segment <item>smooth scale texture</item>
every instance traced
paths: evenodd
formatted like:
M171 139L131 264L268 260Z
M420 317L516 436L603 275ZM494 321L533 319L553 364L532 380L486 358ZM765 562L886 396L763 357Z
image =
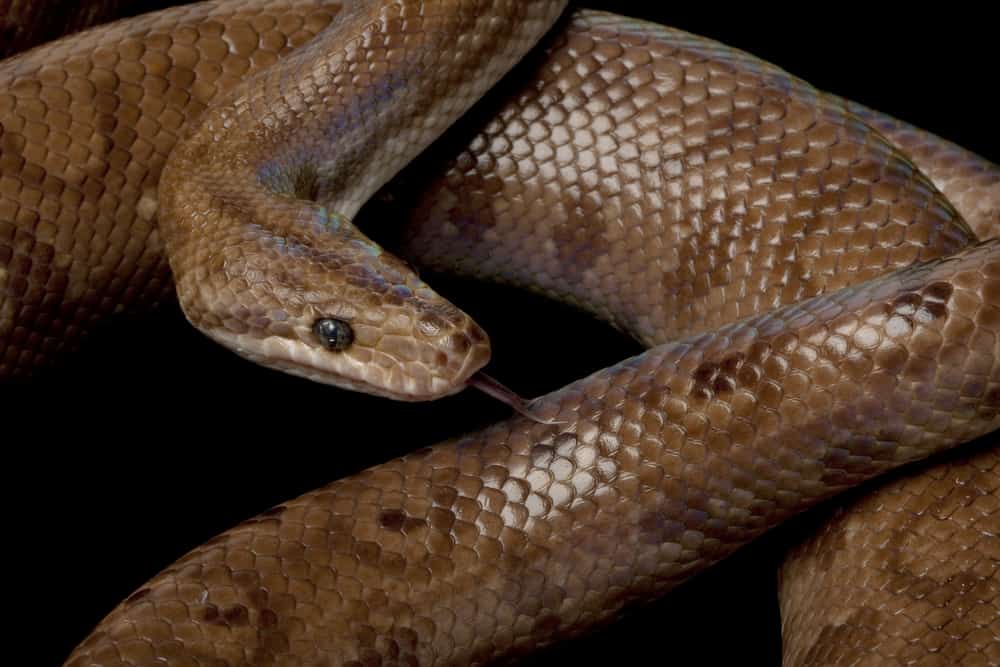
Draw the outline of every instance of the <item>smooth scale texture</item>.
M556 428L517 420L382 466L293 501L195 551L124 602L71 658L70 664L337 663L469 662L507 656L576 632L633 601L664 591L797 511L880 471L997 428L997 244L988 243L960 255L655 349L548 397L539 409L568 422ZM550 45L532 85L520 92L458 158L421 212L407 240L410 253L444 265L453 254L462 270L527 284L582 304L651 344L686 336L924 259L956 253L975 238L956 212L912 166L835 101L742 54L688 35L598 14L580 14ZM54 253L31 235L52 209L21 187L8 198L19 206L8 257L25 285ZM123 278L83 269L97 286L63 312L86 314L79 326L114 308L120 293L100 291ZM12 368L42 360L46 315L16 328ZM968 463L980 471L979 523L996 520L988 485L997 473L981 456ZM994 655L988 610L968 617L985 629L964 644L982 659ZM978 184L956 179L949 190L996 193L996 172L980 168ZM205 17L192 7L156 20L166 32ZM2 138L25 149L26 113ZM118 230L141 223L110 199L100 216L121 211ZM147 239L150 265L161 267L152 226ZM929 150L928 174L946 147ZM968 569L988 583L996 571ZM961 166L978 163L955 148ZM804 642L825 655L806 629ZM540 200L552 218L531 210ZM800 581L816 579L807 564Z

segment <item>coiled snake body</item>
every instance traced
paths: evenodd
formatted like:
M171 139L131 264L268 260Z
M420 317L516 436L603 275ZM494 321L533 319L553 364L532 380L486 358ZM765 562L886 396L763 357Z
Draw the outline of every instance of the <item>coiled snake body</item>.
M287 503L192 552L125 601L72 655L68 664L284 664L480 662L566 637L638 600L662 593L799 510L876 474L997 428L998 244L977 241L955 206L982 232L996 221L997 170L956 148L828 96L750 57L689 35L600 13L578 13L539 57L533 85L518 93L418 201L405 248L423 263L527 285L577 303L656 348L545 397L532 410L549 424L520 418L378 467ZM440 131L534 40L519 28L554 20L561 3L433 3L214 2L116 25L7 62L0 79L3 143L0 223L4 297L0 310L5 373L40 362L74 326L158 290L163 264L154 220L159 213L186 313L210 334L249 356L310 377L398 397L454 392L485 359L484 335L397 262L355 232L348 219L366 197ZM940 583L976 595L946 608L965 629L948 649L989 660L998 652L995 609L996 451L990 448L948 474L968 482L955 500L965 529L985 537L958 545L962 558L926 552L919 557L953 567ZM903 629L881 640L875 603L846 596L828 620L790 635L789 660L850 660L857 635L904 661L920 650ZM827 532L835 549L809 553L787 569L787 591L826 573L858 565L850 519ZM305 43L336 15L359 39L332 32L220 102L214 98L280 42ZM316 321L348 323L354 339L345 349L324 350ZM872 124L925 164L953 206ZM173 151L176 134L211 101L213 105ZM486 43L505 54L479 75ZM788 624L808 618L790 602ZM912 497L904 483L884 497ZM157 175L171 153L162 189Z

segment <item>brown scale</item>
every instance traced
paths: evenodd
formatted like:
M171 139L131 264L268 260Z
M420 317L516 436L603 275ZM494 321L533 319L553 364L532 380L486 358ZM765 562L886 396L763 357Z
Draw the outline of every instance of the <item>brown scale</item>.
M516 420L375 468L265 513L194 551L124 602L76 652L69 664L188 664L193 660L268 662L467 662L521 652L579 632L632 601L658 595L783 519L844 487L997 426L998 246L991 242L947 259L655 349L549 396L538 409L568 423L553 427ZM765 306L781 305L927 257L952 254L974 237L929 183L866 127L841 114L842 106L763 64L704 40L596 14L581 14L550 50L540 80L564 78L608 109L596 114L578 100L559 101L575 135L565 164L535 135L540 109L517 99L457 161L436 199L467 178L479 188L434 224L433 210L410 239L413 252L508 252L507 239L527 239L524 271L507 276L487 262L476 270L514 282L546 269L539 287L583 304L649 342L703 332ZM194 7L162 16L151 25L171 39L149 38L143 50L120 34L102 38L119 50L92 53L91 85L52 79L25 59L11 65L21 86L0 79L5 206L16 201L15 215L0 218L7 316L8 373L51 351L44 332L88 324L115 309L125 285L139 286L162 269L154 228L155 196L126 186L152 182L187 114L199 112L226 80L197 59L232 58L238 71L261 52L234 57L223 44L242 43L247 23L227 23L235 3L219 3L216 24ZM880 658L914 657L914 644L996 663L995 548L949 538L934 549L943 562L969 564L959 572L921 579L912 618L938 603L931 630L883 624L862 591L852 616L861 628L820 620L820 642L802 628L810 660L832 660L837 649L878 646ZM947 472L932 471L940 493L958 496L928 509L995 536L996 456L992 448ZM977 203L996 195L996 171L954 147L873 114L907 141L932 145L912 158L929 173L976 173L978 181L939 184ZM94 120L97 154L86 172L69 159L91 154L38 150L39 141L66 151L66 139L32 122L63 102L59 86L84 94L103 115ZM142 120L128 59L152 47L158 94L174 97L149 145L150 166L134 167ZM663 155L613 145L600 132L628 102L647 104L666 117ZM669 261L694 279L682 285L663 272L642 276L640 256L651 248L610 219L611 215L664 226L679 249ZM251 20L265 62L310 24L291 11L267 18ZM543 220L520 236L510 221L529 220L551 191L532 179L564 178L565 219ZM928 582L974 592L979 611L951 620L975 604L924 599ZM513 183L518 189L510 207L473 223L477 209ZM656 174L662 198L635 209L629 195ZM823 561L858 562L845 531L831 524L838 555ZM60 246L58 222L70 220L51 196L80 209L85 225L71 221ZM915 478L899 505L924 504L928 482ZM582 53L595 54L586 75L563 68ZM889 557L893 582L905 579L905 554ZM664 292L683 306L676 317L655 300ZM96 92L101 83L119 88L124 105ZM60 316L35 313L74 294ZM46 266L66 250L70 258L61 273ZM157 71L156 48L169 49L171 63ZM612 257L636 283L600 265ZM740 217L739 229L727 237L720 220ZM806 546L800 582L814 580ZM649 70L657 68L670 92L656 90ZM763 91L760 99L739 99L740 86ZM313 33L328 21L330 12L318 8ZM773 162L778 142L794 159ZM792 563L784 576L786 590L798 578ZM132 269L137 254L156 270ZM954 534L954 520L929 532ZM119 276L92 259L109 257ZM218 39L220 26L233 26L229 41ZM978 231L984 224L956 202ZM961 544L964 562L945 552ZM893 520L882 510L869 525ZM469 159L487 148L490 159Z
M0 310L0 375L20 375L48 361L56 353L77 343L78 336L116 311L153 305L172 291L156 222L158 176L180 133L221 90L231 88L246 72L273 64L281 53L310 39L329 22L341 3L297 2L298 12L289 14L283 4L245 8L235 3L184 7L111 26L78 41L63 42L6 62L0 74L0 171L0 259L4 264Z
M997 533L1000 528L1000 458L994 443L988 442L968 453L962 452L932 466L900 476L872 493L832 511L823 527L789 554L780 574L785 663L791 665L828 664L832 665L903 664L936 665L990 665L1000 660L1000 596Z

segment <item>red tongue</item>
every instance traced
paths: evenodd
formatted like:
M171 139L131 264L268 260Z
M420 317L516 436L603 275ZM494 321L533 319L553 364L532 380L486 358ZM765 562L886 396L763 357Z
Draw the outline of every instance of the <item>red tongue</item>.
M544 419L532 413L531 408L531 401L527 401L492 377L479 370L467 380L467 385L473 387L509 406L520 414L538 423L547 424L561 424L566 422L550 419Z

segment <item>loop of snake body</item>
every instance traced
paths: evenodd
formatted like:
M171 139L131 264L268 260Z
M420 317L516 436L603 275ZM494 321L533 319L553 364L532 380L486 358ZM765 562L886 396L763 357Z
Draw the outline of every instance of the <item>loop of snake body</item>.
M747 55L689 34L597 12L581 11L563 20L519 72L531 74L415 198L403 252L418 263L531 287L588 309L653 348L539 400L531 409L544 423L520 417L366 471L283 505L194 550L123 602L68 659L68 665L467 664L507 658L580 632L634 602L661 594L795 513L881 472L993 431L1000 420L1000 243L988 241L1000 209L998 168L950 144L856 105L828 96ZM445 128L529 48L562 9L562 2L224 1L169 10L74 37L6 62L0 67L0 373L17 374L44 362L92 321L163 295L168 257L186 314L209 335L251 358L307 377L397 398L429 398L457 391L488 358L486 334L350 223L362 202ZM829 524L786 565L782 580L787 662L855 664L860 658L988 665L1000 655L997 609L998 453L989 447L926 476L898 481ZM276 63L276 54L314 40Z

